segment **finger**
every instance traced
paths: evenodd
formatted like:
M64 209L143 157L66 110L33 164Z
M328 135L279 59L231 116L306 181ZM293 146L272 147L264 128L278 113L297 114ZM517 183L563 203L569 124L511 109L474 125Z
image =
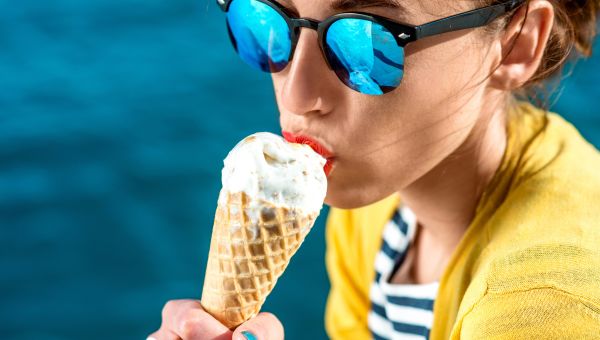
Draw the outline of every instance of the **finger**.
M241 325L234 331L232 339L235 340L284 340L284 328L280 321L271 313L260 313L255 317L246 322Z
M166 329L172 332L177 336L184 340L197 340L212 339L216 340L225 339L230 339L232 332L225 326L205 311L197 300L173 300L168 302L163 310L163 323Z

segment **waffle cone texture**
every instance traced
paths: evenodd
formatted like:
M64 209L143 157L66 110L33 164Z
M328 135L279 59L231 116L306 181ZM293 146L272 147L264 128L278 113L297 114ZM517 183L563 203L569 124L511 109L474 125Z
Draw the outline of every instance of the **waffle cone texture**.
M232 329L258 314L266 298L287 266L290 260L302 243L318 217L318 213L310 215L297 210L274 206L267 202L252 202L253 198L243 193L224 193L225 199L220 201L216 211L201 302L204 309L223 324ZM248 213L253 206L255 210L258 204L258 218L253 222Z

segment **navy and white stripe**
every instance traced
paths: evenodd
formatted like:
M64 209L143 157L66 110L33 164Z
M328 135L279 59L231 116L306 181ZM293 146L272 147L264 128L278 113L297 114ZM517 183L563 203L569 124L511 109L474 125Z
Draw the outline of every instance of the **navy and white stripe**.
M396 211L391 219L384 228L382 246L376 257L375 264L376 275L370 291L371 307L368 318L368 325L374 339L396 339L419 340L428 339L433 320L433 306L438 288L438 282L426 284L389 284L391 277L404 260L408 249L414 238L417 226L415 214L406 206L401 206Z

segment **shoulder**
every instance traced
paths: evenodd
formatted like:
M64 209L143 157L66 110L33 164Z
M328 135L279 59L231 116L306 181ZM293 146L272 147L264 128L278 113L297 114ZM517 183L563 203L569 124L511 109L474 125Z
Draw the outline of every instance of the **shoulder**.
M575 126L556 113L542 110L528 103L521 103L516 105L516 110L511 111L509 129L514 150L511 155L515 165L513 188L527 180L552 180L558 184L578 187L581 186L597 193L600 188L600 152L582 136Z
M545 339L549 338L558 339L588 339L597 338L600 327L600 310L598 304L589 301L584 297L580 296L554 288L541 288L520 290L508 293L489 293L483 296L460 321L459 326L454 329L451 339L507 339L536 338Z
M515 153L514 171L506 172L509 179L508 188L487 215L476 245L478 256L470 270L471 282L477 282L477 293L473 290L468 305L463 306L462 311L471 310L469 320L500 317L499 329L506 319L506 325L533 322L539 324L538 318L563 318L569 322L576 320L562 314L569 310L579 315L596 319L595 327L600 327L600 291L598 287L600 276L600 156L597 149L586 141L570 123L554 113L539 114L535 109L527 108L525 114L519 119L520 131L524 137L519 151ZM518 322L508 321L517 316L522 319ZM494 329L484 329L494 334ZM550 313L554 308L561 309Z
M508 180L507 188L488 207L490 211L486 223L484 239L491 247L517 249L521 246L540 244L575 245L583 249L598 251L600 244L600 169L600 154L596 148L585 140L571 124L556 114L536 110L531 106L526 106L525 112L516 123L521 125L520 132L525 136L512 153L513 168L503 174Z

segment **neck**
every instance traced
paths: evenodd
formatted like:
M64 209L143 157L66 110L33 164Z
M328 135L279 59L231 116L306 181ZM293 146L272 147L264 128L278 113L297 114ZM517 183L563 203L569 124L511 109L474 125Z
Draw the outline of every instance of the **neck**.
M455 249L474 216L476 207L483 192L501 163L506 146L506 133L505 129L506 113L503 108L494 112L483 112L471 132L462 144L439 164L419 179L400 191L403 203L412 209L425 237L430 239L429 244L435 244L441 252L449 254Z

